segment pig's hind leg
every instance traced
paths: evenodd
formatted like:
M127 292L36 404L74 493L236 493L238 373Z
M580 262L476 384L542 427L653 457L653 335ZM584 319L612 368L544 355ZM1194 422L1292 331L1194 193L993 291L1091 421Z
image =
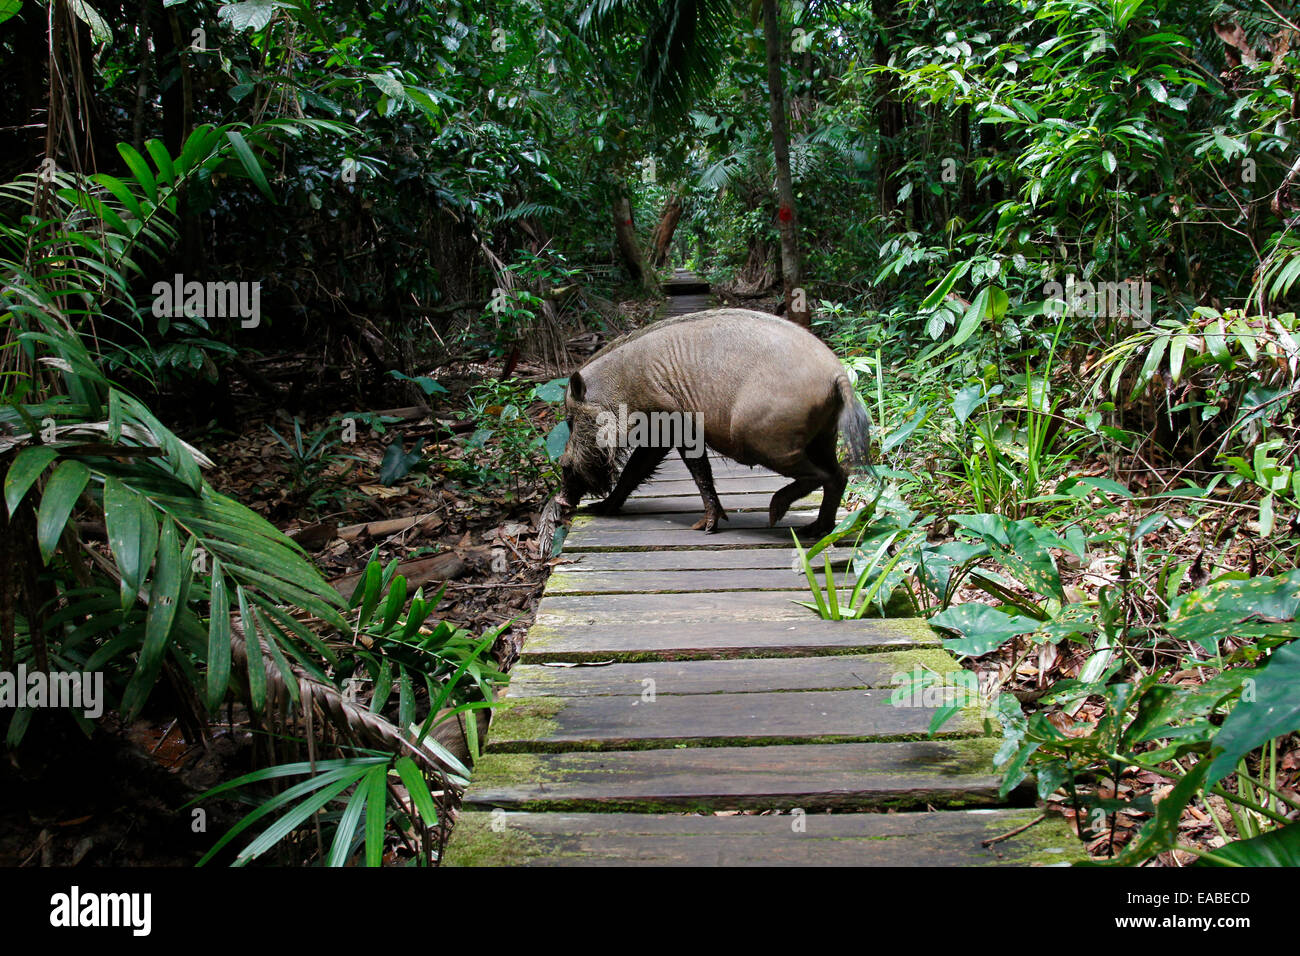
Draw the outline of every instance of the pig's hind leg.
M631 493L651 475L663 460L669 449L660 447L638 446L631 454L615 487L605 499L589 509L592 513L608 515L616 514L622 507Z
M820 474L796 477L794 481L777 491L772 497L769 507L769 527L773 526L782 519L792 504L815 490L824 483L824 477Z
M718 520L727 520L727 515L720 502L715 489L711 467L706 450L695 456L688 456L684 448L678 448L679 454L686 465L700 492L705 509L705 515L692 526L692 530L703 530L707 533L717 532Z
M835 450L836 432L816 436L797 461L781 473L796 479L773 495L769 509L769 526L773 526L783 517L794 502L816 490L819 486L823 488L823 498L816 521L797 529L801 535L820 538L830 532L835 523L836 513L847 483L847 477L837 460Z
M848 477L836 454L837 430L832 430L816 438L808 449L808 456L827 476L823 483L823 495L817 519L800 530L809 536L820 538L829 533L835 525L837 512L848 482Z

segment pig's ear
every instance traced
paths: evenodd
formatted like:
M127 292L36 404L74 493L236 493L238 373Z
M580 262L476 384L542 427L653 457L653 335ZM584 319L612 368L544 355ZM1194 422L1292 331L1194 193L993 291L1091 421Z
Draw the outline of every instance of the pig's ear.
M574 372L569 379L569 389L571 397L576 401L580 402L585 399L586 386L580 372Z

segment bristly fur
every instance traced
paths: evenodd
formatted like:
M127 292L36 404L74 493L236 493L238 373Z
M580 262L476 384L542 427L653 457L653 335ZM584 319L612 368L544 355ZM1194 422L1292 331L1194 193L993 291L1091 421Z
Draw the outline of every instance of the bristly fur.
M584 362L584 368L599 358L620 347L647 334L656 333L666 328L680 324L711 318L719 308L660 319L626 333L609 342ZM773 315L758 313L762 317L776 321L788 322L789 320Z

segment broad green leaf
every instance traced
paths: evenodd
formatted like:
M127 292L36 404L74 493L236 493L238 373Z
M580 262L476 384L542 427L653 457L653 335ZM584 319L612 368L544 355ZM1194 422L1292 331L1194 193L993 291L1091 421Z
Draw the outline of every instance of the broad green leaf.
M1256 670L1243 686L1242 695L1213 740L1215 756L1209 769L1208 782L1213 783L1234 771L1240 759L1272 739L1300 729L1300 647L1300 641L1294 641L1274 650L1266 664Z
M424 825L430 827L436 826L439 818L436 806L428 785L422 773L410 756L403 756L396 761L395 767Z
M118 143L117 148L139 185L151 202L158 203L158 186L147 161L128 143Z
M24 448L13 460L6 475L4 485L4 496L8 512L11 517L27 492L47 467L59 454L56 448L44 445Z
M1231 843L1214 850L1211 856L1200 860L1197 865L1209 866L1234 865L1253 867L1300 867L1300 822L1269 830L1251 839Z
M136 668L123 694L122 708L129 720L138 715L153 688L161 669L188 575L192 540L183 553L175 523L166 518L162 525L157 554L157 565L150 583L150 598L147 612L144 638Z
M258 631L257 620L245 589L241 586L237 586L236 591L240 614L240 623L244 633L250 698L250 702L254 712L259 713L264 709L266 697L266 681L265 660Z
M975 297L966 310L953 338L948 341L948 347L955 347L964 343L979 327L985 317L989 307L992 286L986 286Z
M386 765L379 765L372 769L358 789L364 788L367 792L366 807L366 835L365 842L367 867L378 867L383 863L384 837L387 813L387 797L386 784L388 769Z
M227 130L226 137L231 144L242 167L264 195L274 203L275 198L260 164L258 160L242 134L234 130Z
M351 855L351 850L360 820L367 801L367 789L360 785L351 795L345 808L339 819L326 863L329 867L341 867L346 865Z
M549 431L543 443L548 456L553 461L558 460L563 453L570 436L570 429L567 421L562 421Z
M219 18L227 23L236 31L259 31L268 25L274 13L275 5L274 0L239 0L239 2L225 3L218 10Z
M1229 634L1248 641L1268 636L1280 638L1300 637L1300 626L1295 621L1300 608L1300 568L1274 577L1258 577L1245 580L1220 580L1177 598L1171 607L1166 629L1175 640L1195 642L1213 653L1221 636Z
M210 614L206 687L208 712L215 713L224 699L229 683L231 664L231 650L232 632L230 618L229 596L223 569L219 561L214 559L210 597Z
M944 639L943 644L946 649L962 656L977 657L996 649L1012 637L1037 631L1040 625L1039 621L1028 616L1014 613L1006 613L985 604L970 602L951 607L933 616L929 622L934 626L956 631L964 636L957 639Z
M48 564L59 543L63 531L79 497L90 479L90 470L79 461L70 460L63 462L55 468L45 489L37 515L37 542L44 563Z
M134 604L147 577L157 549L159 532L158 521L147 499L112 476L106 478L103 495L104 509L107 537L121 576L121 600L124 611Z

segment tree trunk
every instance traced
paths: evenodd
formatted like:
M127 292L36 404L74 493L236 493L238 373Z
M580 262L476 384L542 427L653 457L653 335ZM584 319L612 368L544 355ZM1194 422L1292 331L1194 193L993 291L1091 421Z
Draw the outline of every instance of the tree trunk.
M802 271L798 237L798 221L790 169L788 136L781 52L781 40L777 0L763 0L764 25L775 174L778 197L778 225L781 241L781 262L786 317L805 328L812 324L806 293L802 286Z
M900 165L897 140L903 130L903 112L896 78L889 72L878 73L878 158L879 200L882 213L887 215L897 208L896 198L898 189L896 178ZM888 33L897 26L896 0L872 0L872 11L877 27L874 49L874 58L878 66L884 66L889 60Z
M620 188L615 197L613 205L613 218L617 245L625 266L634 281L650 293L658 295L660 291L655 273L647 263L636 236L630 200L626 192Z
M657 225L651 237L652 261L655 268L662 268L668 261L670 249L675 233L683 212L683 204L679 193L673 193L666 200Z

